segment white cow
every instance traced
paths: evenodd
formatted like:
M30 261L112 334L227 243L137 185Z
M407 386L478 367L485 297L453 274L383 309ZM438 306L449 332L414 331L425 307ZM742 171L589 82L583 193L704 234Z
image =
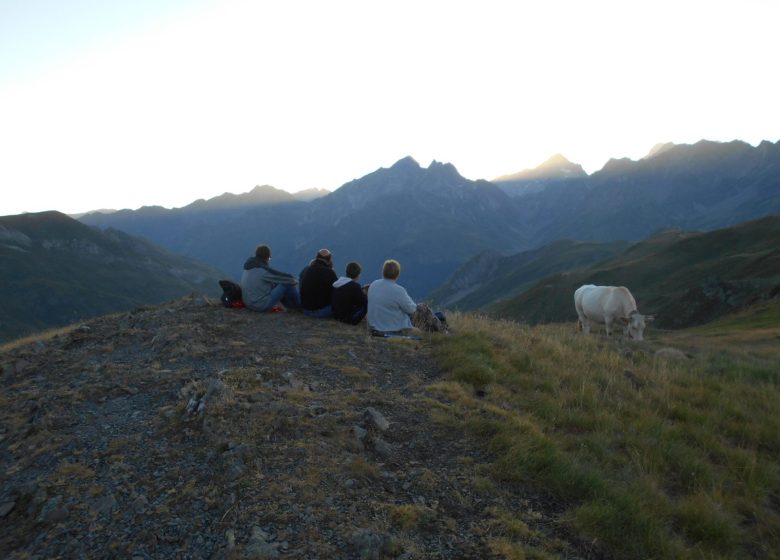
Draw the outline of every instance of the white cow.
M607 336L611 336L613 323L618 322L623 326L623 334L639 341L643 340L643 332L647 323L651 322L655 317L639 314L634 297L626 287L583 285L575 291L574 299L579 321L585 334L589 334L592 322L605 324Z

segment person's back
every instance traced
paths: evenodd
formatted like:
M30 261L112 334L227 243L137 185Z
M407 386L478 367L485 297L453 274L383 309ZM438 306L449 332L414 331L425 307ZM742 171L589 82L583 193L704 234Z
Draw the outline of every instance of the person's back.
M318 317L331 317L331 302L333 283L338 279L332 268L331 252L326 249L322 249L318 252L316 257L309 266L302 271L300 280L300 287L301 305L305 314Z
M256 249L256 254L245 262L241 280L242 295L246 307L255 311L266 311L280 302L289 308L295 308L300 306L300 302L297 289L297 282L292 275L272 269L269 265L270 255L270 248L265 245L259 245Z
M387 260L383 267L383 278L372 282L368 291L368 307L367 320L371 329L381 332L395 332L413 328L410 317L417 310L417 305L409 296L405 289L395 282L400 274L400 266L397 261Z
M367 308L367 298L361 286L357 281L361 272L361 268L359 264L351 261L346 268L346 276L340 277L337 281L333 283L332 302L331 306L334 319L351 324L358 324L366 314Z

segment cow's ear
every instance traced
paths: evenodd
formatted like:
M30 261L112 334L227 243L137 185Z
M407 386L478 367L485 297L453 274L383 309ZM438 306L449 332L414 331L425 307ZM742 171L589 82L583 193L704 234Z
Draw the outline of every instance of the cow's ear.
M653 322L655 319L656 318L652 315L646 315L645 318L645 322Z
M628 318L624 317L620 317L619 320L621 323L625 325L629 323L629 322Z

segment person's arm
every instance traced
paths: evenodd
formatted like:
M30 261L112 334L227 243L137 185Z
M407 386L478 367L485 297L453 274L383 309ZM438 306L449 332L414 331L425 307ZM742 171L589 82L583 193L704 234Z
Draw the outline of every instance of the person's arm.
M278 284L282 284L297 285L298 283L297 279L290 274L270 269L267 269L266 272L265 279L270 282Z
M411 298L403 287L399 286L398 287L400 290L399 295L399 299L398 303L403 312L411 316L417 309L417 305Z

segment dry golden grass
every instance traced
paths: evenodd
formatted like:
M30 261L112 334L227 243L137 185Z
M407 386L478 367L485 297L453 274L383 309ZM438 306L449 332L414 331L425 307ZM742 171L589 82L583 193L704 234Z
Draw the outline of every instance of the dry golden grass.
M357 367L351 366L342 366L338 369L344 376L356 380L367 380L371 378L370 374L366 372L362 369Z
M390 506L390 519L393 524L403 530L418 530L423 529L432 524L436 521L437 515L435 511L427 506L415 504L407 504Z
M78 328L79 324L73 324L67 326L48 330L40 332L14 340L1 344L0 345L0 354L25 346L39 342L45 342L55 337L67 334Z
M353 476L354 476L370 480L377 480L379 477L379 468L374 464L369 462L362 457L358 456L352 458L346 467L348 472Z
M694 359L652 360L653 348L671 343L679 334L656 333L644 344L608 341L604 337L577 335L570 325L551 325L532 328L471 315L452 314L455 335L433 339L437 357L449 373L448 378L429 387L433 419L439 424L466 427L497 455L489 476L499 482L537 485L570 505L562 520L584 539L598 541L601 547L622 558L679 557L741 558L756 550L767 552L780 549L780 514L769 504L780 491L780 395L777 365L772 370L764 356L730 350L723 337L718 348L697 347ZM508 541L514 555L520 549Z

